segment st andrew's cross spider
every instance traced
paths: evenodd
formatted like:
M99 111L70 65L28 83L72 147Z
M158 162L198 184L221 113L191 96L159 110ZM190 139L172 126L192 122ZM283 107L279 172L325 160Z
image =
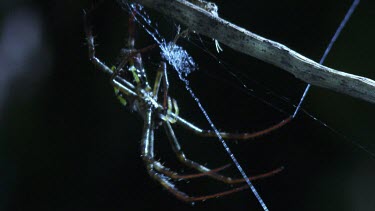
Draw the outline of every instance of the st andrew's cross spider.
M96 68L110 75L110 82L114 89L117 97L120 101L122 105L126 106L135 111L143 118L143 130L141 142L141 154L147 170L150 176L175 196L179 199L187 202L200 201L230 194L249 188L248 184L244 185L245 179L235 179L217 173L230 166L228 165L212 169L187 158L181 148L178 140L171 125L176 124L197 135L205 137L216 137L216 132L201 129L178 115L179 111L176 100L172 99L168 94L167 66L165 62L160 62L152 89L148 82L146 70L143 67L141 53L156 46L151 46L141 49L135 49L134 46L135 41L134 36L135 26L134 13L130 12L129 23L129 38L127 48L122 49L120 56L121 60L117 66L111 68L104 64L95 54L95 46L93 33L89 21L93 8L84 14L85 35L88 47L89 59ZM161 125L162 125L174 152L181 163L199 172L195 174L187 174L183 175L171 170L155 159L154 150L154 131ZM243 184L225 191L201 196L190 196L177 188L172 181L177 180L184 180L196 178L206 176L218 181L228 184ZM226 139L251 139L266 134L283 126L291 120L291 116L276 124L263 130L252 133L230 133L220 132L221 136ZM282 167L269 172L248 178L254 180L271 176L281 171ZM162 85L162 95L159 90Z

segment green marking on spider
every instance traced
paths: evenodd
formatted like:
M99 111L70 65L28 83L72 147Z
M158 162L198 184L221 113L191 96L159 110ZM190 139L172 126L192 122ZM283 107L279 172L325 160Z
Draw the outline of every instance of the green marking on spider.
M138 70L133 66L132 66L127 69L131 72L136 83L139 84L140 82L140 80L138 74L137 75Z
M122 96L120 90L118 88L114 87L114 91L117 98L123 106L126 106L127 104L127 102L125 98L123 97Z

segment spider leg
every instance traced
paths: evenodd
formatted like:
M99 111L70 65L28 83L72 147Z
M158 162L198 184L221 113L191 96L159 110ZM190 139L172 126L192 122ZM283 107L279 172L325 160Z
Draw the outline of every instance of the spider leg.
M181 180L192 179L210 175L211 174L216 173L225 169L231 166L231 164L228 164L211 170L206 172L191 174L181 174L171 170L163 165L159 162L158 161L154 161L154 168L159 172L171 178L172 179ZM264 173L249 177L250 180L253 181L260 179L261 179L272 176L278 173L283 170L283 167L281 167L276 169L269 172ZM242 177L241 179L232 179L231 185L232 184L245 182L245 181Z
M164 88L163 93L164 91L164 97L163 106L165 110L166 108L166 99L168 95L169 82L168 82L166 70L166 64L165 62L161 62L159 68L157 69L157 73L154 84L153 92L154 100L157 101L158 99L158 95L162 79Z
M164 62L162 62L162 70L163 80L164 92L163 90L164 94L163 105L164 109L165 109L167 105L168 91L169 87L169 83L167 73L166 63Z
M147 170L150 176L158 182L171 193L177 198L183 201L188 202L201 201L213 198L215 198L235 193L249 188L247 185L242 186L225 191L212 194L208 195L198 196L191 196L181 191L170 181L171 177L162 173L158 172L156 166L163 165L156 161L155 162L153 149L154 147L154 126L152 122L152 109L147 107L144 117L144 122L142 140L142 157L146 165Z
M234 179L218 174L214 171L198 163L187 158L182 150L177 138L175 135L172 127L168 121L164 121L163 124L167 135L173 150L177 156L180 161L181 162L187 166L197 170L198 171L203 173L202 176L206 175L212 178L225 183L230 184L245 182L245 178L238 179ZM266 173L258 175L251 177L248 178L252 180L256 179L259 179L271 176L281 171L283 168L281 167Z
M158 161L154 161L154 166L157 171L173 179L178 180L192 179L201 177L209 175L209 174L221 171L231 166L231 164L229 164L213 169L210 171L201 173L189 174L181 174L171 170L163 165L159 162Z
M93 36L91 27L89 26L88 15L89 12L86 12L84 9L83 13L84 13L83 17L84 21L84 29L86 37L87 45L88 45L89 59L95 66L95 67L108 74L113 74L113 71L96 57L95 55L95 51L94 36Z
M162 105L165 111L167 108L167 104L169 84L167 73L167 69L166 64L165 62L161 62L159 67L157 71L156 79L155 80L153 93L154 97L155 100L157 101L159 91L161 83L162 80L163 82L163 101Z
M234 133L220 132L220 134L223 138L228 139L241 139L243 140L250 139L264 135L265 135L284 126L292 120L292 116L289 116L280 122L262 130L250 133ZM200 136L207 137L216 137L217 135L214 131L206 130L204 130L198 127L186 120L172 113L171 116L176 119L176 123L181 126L191 131Z
M208 195L198 196L190 196L176 188L174 184L171 182L169 177L164 175L164 174L159 173L152 168L150 167L154 164L150 163L148 166L148 172L152 178L156 180L158 182L171 193L177 198L181 200L186 202L203 201L209 199L221 197L223 196L232 194L250 188L246 185L245 185L225 191L212 194Z
M111 75L111 82L113 86L123 93L129 95L136 97L138 95L134 92L135 88L133 84L122 78L117 76L114 71L102 62L101 62L99 58L96 57L95 52L95 45L94 38L91 27L90 28L88 17L91 11L90 9L87 13L84 9L83 13L84 13L83 17L84 21L84 29L86 37L86 41L88 46L89 60L94 64L95 68L96 68L106 73Z
M170 182L169 178L162 174L155 171L154 166L153 138L152 117L152 109L148 108L146 111L144 118L143 134L141 142L142 153L142 157L145 163L148 174L155 180L158 182L170 192L178 198L184 201L189 201L190 197L185 193L180 191L175 187L173 183Z

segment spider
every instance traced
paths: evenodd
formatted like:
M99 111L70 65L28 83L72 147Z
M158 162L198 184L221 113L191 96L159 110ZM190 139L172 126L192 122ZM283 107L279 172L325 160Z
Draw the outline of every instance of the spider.
M138 50L134 48L134 29L135 27L134 14L131 13L129 19L129 37L127 49L122 49L120 55L121 60L117 66L111 68L104 64L95 54L95 45L92 30L89 24L89 14L93 11L89 9L88 13L84 11L84 25L86 40L88 47L89 59L96 68L110 75L110 82L114 88L115 93L121 104L128 107L132 110L137 112L143 119L143 129L141 143L141 156L145 164L148 174L155 180L176 197L181 200L187 202L201 201L234 193L249 188L247 185L238 186L222 192L199 196L191 196L180 190L175 186L173 181L178 180L186 180L206 176L227 184L239 184L244 183L245 179L235 179L217 173L230 165L225 165L217 168L211 169L186 157L174 132L172 125L176 124L197 135L205 137L216 137L215 132L208 130L204 130L198 127L179 116L179 112L177 101L168 95L168 90L169 84L167 76L167 66L165 62L160 62L152 89L147 80L147 74L143 67L141 54L155 46L146 47ZM182 175L164 166L162 163L155 159L154 150L154 131L162 125L171 145L172 149L181 163L199 172L200 173ZM230 139L249 139L264 135L281 127L288 123L292 119L289 117L266 129L253 133L244 133L236 134L221 132L220 134L223 138ZM248 178L251 180L259 179L271 176L281 171L282 167L259 175ZM162 87L162 93L158 90ZM128 80L129 76L133 80Z

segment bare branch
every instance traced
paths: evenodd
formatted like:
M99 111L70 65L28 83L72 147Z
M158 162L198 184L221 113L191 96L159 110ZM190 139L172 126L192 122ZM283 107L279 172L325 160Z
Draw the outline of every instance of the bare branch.
M322 65L304 56L277 42L264 38L249 31L233 24L185 0L130 0L133 2L139 3L143 5L175 19L197 33L213 38L235 50L267 62L287 71L296 77L306 82L316 86L322 87L355 97L375 104L375 81L367 78L335 70Z

